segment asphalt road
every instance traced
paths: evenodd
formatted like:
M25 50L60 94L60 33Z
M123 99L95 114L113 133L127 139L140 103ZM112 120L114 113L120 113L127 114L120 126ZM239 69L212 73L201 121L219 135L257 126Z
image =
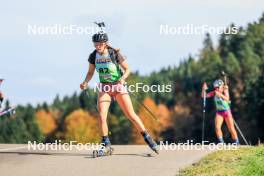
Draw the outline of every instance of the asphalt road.
M146 145L117 145L113 146L115 150L113 155L96 158L92 158L92 151L82 150L80 151L76 149L70 151L38 150L28 150L27 145L7 144L0 144L0 175L3 176L79 176L120 176L138 176L142 175L147 176L173 176L181 169L197 161L207 154L211 152L211 151L207 149L203 151L193 150L161 150L159 155L157 155L150 150Z

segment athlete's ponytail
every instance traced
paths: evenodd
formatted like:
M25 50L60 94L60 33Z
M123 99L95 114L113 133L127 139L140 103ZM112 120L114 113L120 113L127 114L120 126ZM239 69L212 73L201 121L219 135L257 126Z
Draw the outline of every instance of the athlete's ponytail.
M107 47L112 49L117 53L121 52L120 51L120 48L115 48L108 43L110 42L107 42Z

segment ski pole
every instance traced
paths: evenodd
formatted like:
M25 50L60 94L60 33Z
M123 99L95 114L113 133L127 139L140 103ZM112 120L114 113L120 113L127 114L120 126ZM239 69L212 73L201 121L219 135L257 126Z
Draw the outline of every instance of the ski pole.
M236 127L240 134L242 138L246 145L250 145L249 144L243 134L237 123L236 123L235 119L233 119L235 127ZM226 86L227 84L227 76L225 72L223 71L221 71L221 74L224 78L224 82Z
M84 89L84 91L87 97L90 98L90 96L88 92L88 88ZM97 100L94 105L95 108L98 113L99 113L99 111L97 105Z
M204 135L205 121L205 110L206 102L205 104L206 101L204 96L203 101L203 116L202 129L202 141L204 141ZM205 92L205 91L204 90L204 92Z
M94 22L96 24L96 26L97 24L100 29L100 33L105 33L105 26L104 22L98 22L100 23Z
M234 119L234 123L241 136L244 141L246 145L250 145L249 144L243 134L235 120Z
M204 141L205 131L204 133L205 125L205 119L206 105L206 92L207 86L205 82L203 85L203 90L204 88L203 93L203 115L202 130L202 143Z
M151 116L155 121L159 122L159 120L150 109L148 106L141 102L137 96L130 92L130 93L134 98L135 96L135 98L137 102L138 103L143 106L143 107Z

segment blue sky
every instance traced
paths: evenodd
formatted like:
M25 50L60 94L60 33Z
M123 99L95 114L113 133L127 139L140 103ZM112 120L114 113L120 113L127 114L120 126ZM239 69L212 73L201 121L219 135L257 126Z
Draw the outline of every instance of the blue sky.
M87 58L89 54L93 49L90 35L42 35L34 36L27 33L28 25L52 25L56 24L69 25L92 26L94 21L104 21L107 26L107 31L112 45L121 48L122 53L126 56L131 69L145 75L170 65L176 65L190 54L195 56L201 48L204 35L160 35L159 30L161 24L167 24L173 26L183 26L187 24L217 26L227 26L233 22L239 26L244 26L248 23L258 19L264 11L264 1L259 0L243 1L236 0L230 1L225 0L221 1L204 0L202 1L193 0L179 1L165 0L161 1L152 1L148 0L139 2L122 0L108 1L101 0L97 1L78 0L72 1L54 1L50 0L42 1L25 0L25 1L14 0L1 2L0 11L1 26L0 31L0 74L7 78L1 88L13 105L31 103L34 105L43 101L51 102L56 94L62 95L70 95L75 91L79 91L79 84L84 78L87 68ZM216 43L218 37L217 35L212 35ZM93 78L94 83L98 78Z

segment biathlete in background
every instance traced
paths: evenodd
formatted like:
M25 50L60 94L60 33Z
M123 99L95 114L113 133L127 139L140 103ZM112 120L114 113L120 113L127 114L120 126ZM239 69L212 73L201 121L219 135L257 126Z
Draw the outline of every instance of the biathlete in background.
M4 99L4 96L2 92L1 91L0 89L0 108L1 110L2 103ZM4 81L3 77L0 76L0 88L2 83Z
M84 82L80 84L80 88L84 90L87 88L89 82L94 74L95 70L98 72L100 81L100 89L98 93L97 108L99 112L99 120L100 128L102 136L102 143L107 147L111 146L110 140L108 134L107 116L112 97L114 97L126 116L132 123L137 129L144 139L145 141L154 152L158 153L158 147L155 141L154 141L146 130L145 127L140 118L135 112L129 95L127 90L124 85L125 81L129 77L130 71L127 62L124 57L120 53L120 51L109 46L108 41L108 35L102 31L97 33L92 36L92 41L94 45L95 49L90 55L88 60L89 62L89 67Z
M207 88L207 86L205 82L203 85L202 97L206 96L206 98L214 97L215 106L216 106L215 126L215 130L217 138L219 143L224 143L223 135L222 130L221 128L224 120L226 124L231 135L233 142L233 144L239 144L239 141L237 133L234 124L234 122L230 107L230 102L231 104L229 93L228 86L223 84L225 83L221 80L219 79L215 81L214 80L213 87L214 85L214 90L210 92L205 95L205 91Z
M2 106L2 102L4 101L4 96L2 92L1 91L0 89L0 117L5 115L8 114L12 115L15 114L15 107L10 107L6 109L2 110L1 111L2 107L1 109ZM1 86L1 85L4 80L4 78L0 76L0 88Z

